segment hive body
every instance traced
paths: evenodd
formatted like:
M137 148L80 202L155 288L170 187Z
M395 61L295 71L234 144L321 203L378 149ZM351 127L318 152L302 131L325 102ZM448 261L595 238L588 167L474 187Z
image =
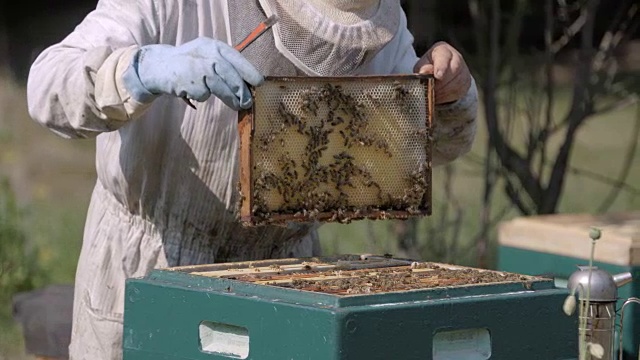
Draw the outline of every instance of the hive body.
M554 288L552 281L540 278L428 263L412 264L394 259L363 261L350 255L333 258L307 259L288 259L249 263L213 264L155 271L143 279L131 279L127 282L124 327L124 360L172 359L297 359L311 360L408 359L444 360L449 359L485 359L498 360L529 359L562 360L575 359L577 352L577 321L562 314L562 303L567 294L567 290ZM390 284L375 283L375 273L381 274L392 271L401 276L421 275L416 278L425 280L422 286L406 286L413 281L396 281ZM362 285L373 280L373 286L368 289ZM336 280L343 278L343 288Z

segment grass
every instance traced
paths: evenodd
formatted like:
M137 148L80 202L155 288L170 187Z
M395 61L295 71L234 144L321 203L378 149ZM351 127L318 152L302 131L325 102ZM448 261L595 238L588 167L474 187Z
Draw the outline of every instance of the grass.
M23 212L22 223L25 229L28 246L39 249L38 264L48 275L47 281L53 283L72 283L81 242L82 228L91 190L95 179L93 140L70 141L59 138L30 120L26 111L25 90L6 80L0 75L0 177L8 176ZM600 116L592 120L580 130L572 157L572 165L614 178L620 171L622 158L629 142L638 140L630 137L637 114L637 108L629 108ZM326 224L321 227L320 233L324 254L364 253L396 253L398 249L392 238L390 221L359 221L348 225ZM455 195L464 207L464 218L460 226L462 247L476 234L479 222L482 187L481 168L476 159L483 157L486 133L481 121L479 131L471 153L457 161L455 167L457 174L451 185ZM560 204L560 212L593 212L606 197L611 187L580 174L570 174L567 179L564 195ZM29 358L23 353L19 330L9 318L9 303L0 303L0 360ZM443 186L448 180L445 176L443 167L434 170L434 201L436 205L433 216L420 221L421 234L436 226L440 215L439 208ZM623 192L611 206L610 211L622 211L640 208L640 199ZM467 250L447 254L447 261L465 265L474 263L474 252ZM425 260L434 260L443 254L442 236L421 239L435 248ZM636 149L636 159L632 165L628 181L631 185L640 181L640 149ZM496 194L495 213L509 202L499 190ZM507 211L505 219L517 216L517 210Z

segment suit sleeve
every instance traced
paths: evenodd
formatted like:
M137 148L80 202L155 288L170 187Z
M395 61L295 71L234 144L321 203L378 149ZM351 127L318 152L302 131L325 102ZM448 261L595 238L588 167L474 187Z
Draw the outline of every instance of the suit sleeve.
M31 67L27 83L27 96L29 115L37 122L64 138L90 138L102 133L116 130L127 122L139 116L151 104L134 101L123 85L123 77L140 45L157 42L159 31L157 18L162 12L154 0L131 1L127 0L100 0L97 5L70 34L61 41L45 49L36 59Z
M435 112L433 154L432 160L433 166L442 165L451 162L469 152L472 147L476 132L477 125L478 95L475 80L472 79L471 85L464 97L453 103L436 105ZM414 38L407 29L402 29L396 40L399 44L394 68L392 73L412 73L415 65L419 58L416 54L413 45Z
M433 166L442 165L451 162L467 153L471 150L476 133L477 121L478 95L475 81L473 78L469 89L464 97L451 104L441 105L435 105L435 119L433 131L433 155L432 160Z

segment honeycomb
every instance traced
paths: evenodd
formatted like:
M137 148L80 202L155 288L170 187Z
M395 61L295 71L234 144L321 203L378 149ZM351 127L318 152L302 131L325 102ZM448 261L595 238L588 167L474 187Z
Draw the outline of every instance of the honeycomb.
M253 215L267 217L271 214L292 214L297 217L312 218L321 213L343 214L347 212L366 213L372 211L401 211L416 213L423 211L430 196L429 188L430 177L429 116L426 84L421 77L378 77L374 79L296 78L268 78L264 84L254 89L251 181L252 185Z
M410 260L395 258L390 255L377 256L370 254L361 255L341 255L326 257L277 259L207 265L185 266L173 270L184 271L196 276L227 279L262 286L268 286L344 296L398 292L439 288L452 288L472 285L476 286L503 283L521 283L524 288L530 288L532 283L546 280L538 277L431 262L418 262Z

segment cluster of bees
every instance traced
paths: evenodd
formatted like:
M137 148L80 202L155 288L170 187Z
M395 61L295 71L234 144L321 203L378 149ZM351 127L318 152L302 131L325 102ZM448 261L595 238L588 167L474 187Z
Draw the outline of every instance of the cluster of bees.
M334 216L329 221L349 222L353 218L358 218L360 213L376 210L399 210L417 214L423 204L423 197L429 186L426 167L422 167L407 176L406 181L410 185L404 192L404 196L394 197L385 193L365 166L359 165L349 150L354 146L371 148L392 157L387 141L370 130L365 105L343 90L341 86L328 83L320 87L312 87L300 92L298 102L299 107L295 113L288 110L284 102L279 103L277 112L281 123L257 138L256 145L260 151L269 152L274 143L283 147L277 161L277 171L269 171L259 161L254 165L253 186L253 216L264 223L268 223L272 213L289 214L296 218L314 219L320 213L330 213ZM374 188L378 202L374 208L363 208L350 205L347 188ZM295 131L307 139L303 159L296 161L286 149L285 138L277 136L286 131ZM324 155L330 147L330 136L336 130L343 142L341 152L328 157ZM274 190L282 197L283 202L279 209L269 209L266 194ZM409 93L402 85L394 87L394 99L403 102Z
M410 187L404 189L404 195L394 197L388 194L388 200L387 202L388 206L396 210L402 210L406 211L410 214L417 214L421 213L421 206L422 206L425 194L428 190L429 184L427 180L427 175L428 175L426 166L423 164L416 170L412 171L410 175L406 179L410 183Z

